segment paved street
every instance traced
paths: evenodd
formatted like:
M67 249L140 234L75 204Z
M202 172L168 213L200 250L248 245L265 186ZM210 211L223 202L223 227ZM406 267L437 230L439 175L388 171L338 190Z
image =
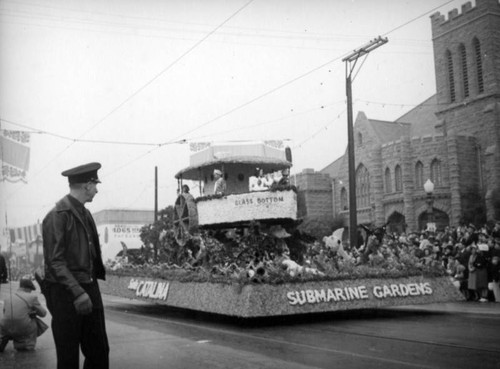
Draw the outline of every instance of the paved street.
M480 364L481 368L500 368L500 354L497 349L500 338L500 304L490 303L454 303L407 307L281 319L242 321L178 311L133 300L105 296L105 301L108 331L111 347L111 368L118 368L266 368L333 368L473 368ZM39 339L36 351L31 353L17 353L10 344L0 356L1 369L21 368L40 369L54 368L56 363L53 341L49 331ZM2 301L9 290L3 284L0 296Z

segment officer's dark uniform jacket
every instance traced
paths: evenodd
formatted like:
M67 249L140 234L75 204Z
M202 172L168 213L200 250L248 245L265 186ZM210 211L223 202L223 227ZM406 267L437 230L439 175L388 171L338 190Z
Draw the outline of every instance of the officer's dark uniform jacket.
M45 281L62 284L76 298L86 291L81 285L93 282L96 278L105 280L105 271L102 259L97 230L95 224L89 211L77 200L70 195L65 195L47 215L43 221L43 242L45 265Z

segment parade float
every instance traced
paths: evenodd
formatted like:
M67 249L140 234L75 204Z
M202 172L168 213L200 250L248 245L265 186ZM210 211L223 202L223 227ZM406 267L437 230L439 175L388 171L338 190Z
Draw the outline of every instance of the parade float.
M147 301L172 307L241 318L251 318L328 312L342 310L364 309L463 300L462 296L439 265L421 265L412 255L372 255L364 259L344 251L341 231L319 240L300 231L301 219L297 216L300 188L296 188L288 175L292 162L290 151L279 143L254 142L250 143L205 145L191 154L190 165L176 174L179 192L175 202L171 229L160 234L157 242L165 242L168 255L163 263L132 265L123 260L109 267L106 281L101 285L103 293ZM214 192L218 178L215 174L221 174L225 192ZM183 190L187 182L198 188L199 196Z

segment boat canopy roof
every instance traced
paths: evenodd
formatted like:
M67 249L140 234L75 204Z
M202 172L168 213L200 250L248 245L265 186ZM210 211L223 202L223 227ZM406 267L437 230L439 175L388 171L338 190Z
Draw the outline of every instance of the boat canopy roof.
M273 157L251 156L240 156L230 157L230 156L219 159L215 159L196 165L192 165L179 171L174 177L178 179L193 180L199 180L201 173L213 172L214 169L223 169L226 165L248 167L252 167L252 169L259 168L264 170L264 172L268 172L290 168L292 163L283 159Z
M203 176L214 171L214 169L225 170L230 168L234 170L236 166L241 166L242 171L248 171L252 172L257 168L262 169L266 172L278 171L292 166L290 153L287 159L287 150L282 147L281 142L267 141L255 141L251 142L232 142L209 144L201 144L199 148L190 155L190 165L186 168L178 172L175 176L177 179L198 180Z

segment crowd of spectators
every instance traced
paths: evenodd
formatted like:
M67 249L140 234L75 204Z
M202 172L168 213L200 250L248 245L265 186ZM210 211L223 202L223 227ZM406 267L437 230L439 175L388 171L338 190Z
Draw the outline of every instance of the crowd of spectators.
M491 302L500 302L500 222L496 222L493 227L484 226L479 228L472 225L463 225L455 227L446 227L443 231L431 232L427 231L405 234L386 233L381 242L377 242L375 237L367 242L367 246L360 248L359 259L367 255L367 251L371 252L370 258L374 255L380 255L386 258L403 252L412 254L419 259L422 264L439 265L444 268L455 286L460 290L468 301Z

